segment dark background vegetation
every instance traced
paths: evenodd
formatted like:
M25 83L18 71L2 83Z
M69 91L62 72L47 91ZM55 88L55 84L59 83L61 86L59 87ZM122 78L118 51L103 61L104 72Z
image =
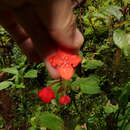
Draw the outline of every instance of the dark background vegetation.
M37 64L33 64L28 62L25 55L22 54L20 50L7 32L0 26L0 130L46 130L46 128L53 130L59 130L63 129L63 124L65 130L130 130L130 46L129 48L130 40L130 0L88 0L84 4L77 6L74 12L77 17L77 24L84 36L85 40L82 48L80 54L83 59L82 63L77 67L76 72L72 79L66 83L64 82L58 83L53 86L56 93L63 84L70 88L68 95L72 98L71 104L65 105L60 105L56 100L49 104L43 104L37 96L37 91L53 82L54 82L48 74L43 63Z

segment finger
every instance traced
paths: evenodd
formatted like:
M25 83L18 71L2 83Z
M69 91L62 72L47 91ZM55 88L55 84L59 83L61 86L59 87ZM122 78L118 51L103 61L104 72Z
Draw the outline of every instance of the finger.
M56 50L56 48L53 42L47 33L43 26L42 27L40 22L41 21L39 21L37 16L31 6L26 6L22 7L22 9L17 9L14 11L16 15L17 19L25 29L30 36L34 43L34 45L43 61L45 61L45 63L47 67L48 70L53 78L55 78L59 77L59 75L58 71L51 66L48 62L48 57L54 54Z
M49 56L50 58L50 54L48 57L48 58L45 59L44 61L47 69L52 78L56 79L61 77L60 76L60 75L58 71L53 67L51 65L48 61ZM53 54L52 53L52 55L53 55Z
M79 50L83 43L84 39L81 33L77 28L73 30L72 31L71 26L67 26L69 27L66 27L66 31L65 28L63 31L59 30L48 30L50 34L57 44L61 46L63 48L74 49Z
M19 46L22 50L27 56L30 61L39 62L40 60L40 59L37 52L35 51L33 43L29 36L22 27L18 24L16 22L15 16L13 14L11 10L8 10L4 11L0 11L0 17L2 17L2 19L0 19L0 23L13 37L18 44Z
M79 49L81 46L83 42L83 37L79 30L76 28L75 19L72 12L72 4L70 0L55 0L49 1L51 0L41 1L43 0L39 1L34 0L36 1L32 1L33 6L42 22L42 23L47 29L52 38L56 41L56 43L63 47L65 47L71 49Z
M30 36L31 38L34 42L34 44L39 53L43 58L47 55L48 55L49 51L51 54L52 49L50 49L55 47L51 47L54 46L51 40L43 26L41 24L38 18L33 9L30 5L26 5L28 6L24 6L20 8L14 10L14 12L16 16L16 17L19 22L24 28ZM50 48L49 50L48 50L45 48ZM26 12L26 16L25 14Z

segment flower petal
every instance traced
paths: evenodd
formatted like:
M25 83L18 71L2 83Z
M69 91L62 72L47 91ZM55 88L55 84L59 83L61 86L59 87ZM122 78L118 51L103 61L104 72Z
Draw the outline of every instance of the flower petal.
M70 62L74 68L75 67L82 61L82 60L80 56L76 55L72 55L70 58Z
M58 68L59 73L61 77L62 78L66 80L68 80L73 76L74 72L74 70L72 66L67 64L65 65L63 65Z

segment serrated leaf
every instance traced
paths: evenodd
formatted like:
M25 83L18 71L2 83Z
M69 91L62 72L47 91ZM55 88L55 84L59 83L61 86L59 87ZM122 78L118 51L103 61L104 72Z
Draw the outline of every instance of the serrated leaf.
M123 30L119 29L118 29L116 30L115 30L113 34L113 38L115 45L116 45L121 49L127 48L128 44L128 39L126 34Z
M95 69L102 66L103 64L103 62L99 60L97 60L91 59L93 60L89 59L86 59L83 64L83 67L85 70L86 71L90 69Z
M64 124L63 120L59 117L51 113L45 112L44 113L43 112L41 116L40 114L39 121L40 126L48 128L52 130L62 130L64 125L62 124Z
M24 78L36 78L37 76L38 71L33 69L31 70L29 70L26 74L25 72Z
M80 88L82 93L89 94L97 94L101 92L99 85L100 81L98 77L99 76L92 75L87 78L80 78L73 82L72 85L74 89L74 85L75 87L79 86L79 88Z
M13 67L9 68L4 68L0 71L6 72L12 74L16 74L14 75L18 74L18 72L17 68Z
M123 15L121 11L120 10L121 8L120 7L111 5L112 6L109 6L106 10L107 14L110 14L114 16L119 20L120 20L120 19Z
M10 81L4 81L0 83L0 90L6 89L6 88L10 87L10 85L14 84Z

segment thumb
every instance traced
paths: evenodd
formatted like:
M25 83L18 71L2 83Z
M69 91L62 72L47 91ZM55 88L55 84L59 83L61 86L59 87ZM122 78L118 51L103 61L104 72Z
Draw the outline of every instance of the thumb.
M69 26L67 27L66 27L68 31L64 30L55 30L51 31L53 30L49 31L49 32L54 41L59 45L57 46L61 46L62 48L75 49L77 50L80 49L81 45L82 46L84 39L81 33L77 28L73 29L72 30L70 26Z
M84 40L82 35L80 31L77 29L75 21L75 17L73 14L72 5L72 1L70 0L48 0L44 1L41 0L37 1L32 1L33 6L42 23L48 32L50 36L55 42L55 43L64 48L75 49L79 49L83 43Z

